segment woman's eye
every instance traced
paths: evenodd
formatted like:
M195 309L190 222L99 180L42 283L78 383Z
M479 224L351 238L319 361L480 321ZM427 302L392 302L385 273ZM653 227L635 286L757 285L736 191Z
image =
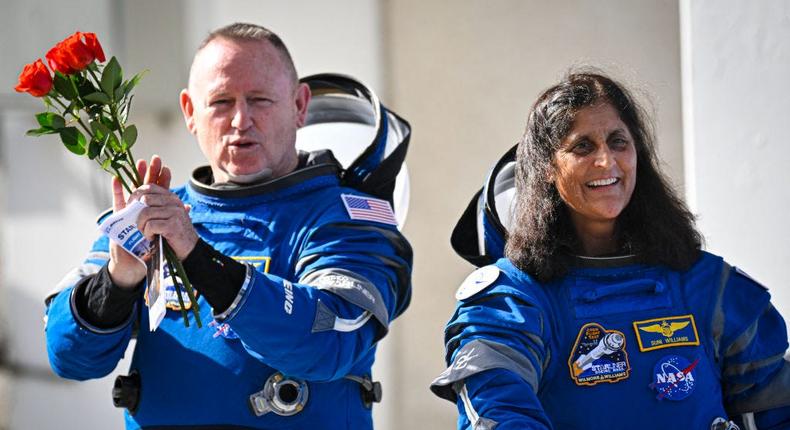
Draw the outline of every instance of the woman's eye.
M613 149L617 150L621 150L625 149L629 145L629 141L623 138L616 138L612 140L610 144Z
M593 148L592 144L586 141L582 141L574 145L571 149L572 152L576 154L582 155L587 154L591 152Z

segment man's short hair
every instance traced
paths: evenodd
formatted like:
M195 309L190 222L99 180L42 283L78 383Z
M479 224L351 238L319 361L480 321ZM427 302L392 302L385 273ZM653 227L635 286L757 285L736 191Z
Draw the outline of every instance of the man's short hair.
M266 28L257 24L243 23L234 23L215 30L210 33L202 42L198 48L198 53L211 42L218 38L224 38L236 41L267 41L280 52L287 68L292 76L294 82L298 81L298 75L290 53L282 40L277 34Z

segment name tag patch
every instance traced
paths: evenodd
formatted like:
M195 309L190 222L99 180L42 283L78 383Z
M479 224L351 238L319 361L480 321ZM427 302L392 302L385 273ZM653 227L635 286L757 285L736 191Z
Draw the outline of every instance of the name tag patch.
M626 379L630 376L630 366L627 352L625 348L625 337L622 332L615 330L607 330L598 323L588 323L581 328L571 352L568 362L571 376L577 385L592 386L603 382L614 383Z
M632 322L640 351L644 352L664 348L682 346L700 345L699 341L698 334L693 315L683 315Z
M269 273L269 270L271 261L271 257L267 256L232 256L233 259L239 262L244 263L250 264L257 270L264 273Z
M690 362L684 357L676 355L667 355L658 360L654 367L653 380L649 387L657 392L656 398L660 400L666 399L676 401L682 400L690 396L694 389L695 385L695 369L699 361L699 357L692 362Z

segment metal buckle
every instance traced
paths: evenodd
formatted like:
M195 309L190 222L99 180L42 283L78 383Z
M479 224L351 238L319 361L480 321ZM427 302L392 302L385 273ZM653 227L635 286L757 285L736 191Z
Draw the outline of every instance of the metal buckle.
M281 372L276 372L268 378L262 390L252 394L249 398L249 403L252 410L256 416L262 416L270 412L280 416L292 416L302 411L309 398L309 388L306 382L302 380L291 378L286 378Z

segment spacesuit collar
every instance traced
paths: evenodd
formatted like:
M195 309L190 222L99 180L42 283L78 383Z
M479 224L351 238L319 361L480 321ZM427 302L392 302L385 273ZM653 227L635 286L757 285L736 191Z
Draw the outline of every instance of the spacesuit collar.
M638 264L642 261L635 255L631 254L632 255L621 255L598 257L581 256L577 255L573 256L573 266L580 268L612 268Z
M211 166L200 166L193 171L190 181L190 185L197 193L215 197L235 198L248 197L259 194L272 192L286 188L318 176L331 175L337 176L341 170L340 166L329 149L311 152L299 151L299 164L293 172L277 178L266 178L260 181L247 184L223 183L218 184L214 182Z

